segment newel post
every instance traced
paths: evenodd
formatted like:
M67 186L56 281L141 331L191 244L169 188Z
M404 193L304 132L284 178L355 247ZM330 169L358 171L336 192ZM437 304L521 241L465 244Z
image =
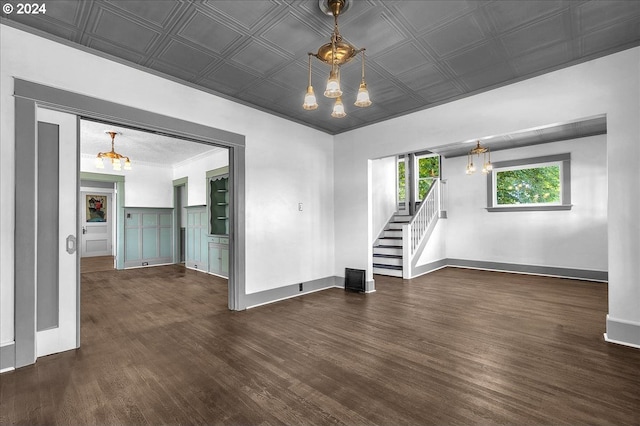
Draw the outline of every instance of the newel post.
M402 224L402 251L403 273L403 279L410 279L411 275L411 224Z

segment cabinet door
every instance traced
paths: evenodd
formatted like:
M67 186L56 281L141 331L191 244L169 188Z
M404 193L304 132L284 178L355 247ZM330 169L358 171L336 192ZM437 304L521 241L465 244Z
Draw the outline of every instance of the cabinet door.
M229 273L229 247L227 246L221 246L220 249L221 254L220 259L220 271L221 271L220 275L222 275L226 277L228 277Z
M220 246L217 244L209 244L209 259L208 272L216 274L220 274Z

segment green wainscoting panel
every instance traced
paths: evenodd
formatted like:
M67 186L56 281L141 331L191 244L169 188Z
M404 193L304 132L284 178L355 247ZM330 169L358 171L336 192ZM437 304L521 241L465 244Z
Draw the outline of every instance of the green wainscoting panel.
M173 219L173 208L156 208L126 207L125 212L126 221L125 234L125 267L153 266L153 265L173 263L174 238Z
M152 226L153 227L157 226L158 222L158 215L156 214L142 214L143 218L142 222L144 227Z
M158 229L154 228L143 228L142 233L142 248L143 246L142 254L144 259L149 259L158 257L159 248L158 245Z
M202 205L196 206L186 206L188 218L186 233L186 242L187 250L185 262L186 266L190 268L206 271L208 266L208 242L207 238L208 230L208 215L206 210L206 206Z
M133 227L137 228L139 226L140 222L140 214L130 213L126 215L126 227Z
M170 214L160 214L160 226L163 227L169 227L169 229L172 225L172 215Z
M159 256L163 258L169 257L173 255L172 245L173 241L172 235L173 235L171 226L166 228L160 228L160 242L159 247L160 251Z
M193 228L187 228L185 237L186 241L185 246L186 244L186 258L187 260L194 259L195 252L194 251L194 232L195 232Z
M138 228L125 228L125 263L132 261L136 261L141 258L140 249L140 239L139 232Z

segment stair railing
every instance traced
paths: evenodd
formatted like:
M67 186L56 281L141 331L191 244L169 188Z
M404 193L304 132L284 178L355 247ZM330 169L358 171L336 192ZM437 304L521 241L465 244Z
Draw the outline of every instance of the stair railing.
M436 179L433 183L410 222L402 226L403 246L403 278L411 278L411 266L413 258L417 249L421 243L432 221L437 218L440 210L440 180Z

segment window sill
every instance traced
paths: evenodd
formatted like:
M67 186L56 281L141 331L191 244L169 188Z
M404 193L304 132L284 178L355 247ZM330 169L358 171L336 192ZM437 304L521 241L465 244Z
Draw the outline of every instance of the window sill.
M488 207L485 209L489 212L500 212L523 211L549 211L568 210L572 210L572 204L564 204L562 205L536 206L525 206L503 207Z

